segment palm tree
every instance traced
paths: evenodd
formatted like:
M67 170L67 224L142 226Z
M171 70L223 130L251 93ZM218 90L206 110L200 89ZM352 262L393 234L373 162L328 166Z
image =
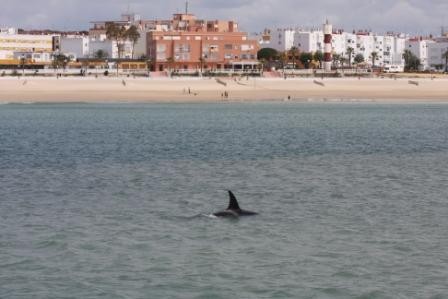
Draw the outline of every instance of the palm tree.
M107 23L106 26L106 34L107 38L115 42L117 48L118 56L118 60L120 60L124 47L123 43L126 38L126 30L124 26L121 26L114 23ZM117 60L116 65L117 75L118 77L119 69L119 64Z
M290 55L292 60L293 65L293 69L297 68L296 67L296 60L299 54L299 51L297 47L293 46L289 51L289 55L288 56Z
M152 71L155 66L155 61L152 59L147 59L146 62L148 74L148 76L150 76L150 72Z
M94 57L97 59L101 59L100 60L104 59L108 57L108 53L105 51L101 49L100 49L94 53Z
M341 62L341 55L339 54L333 54L332 59L333 57L333 67L337 67L338 66L337 64Z
M306 69L308 69L310 67L310 63L312 62L313 57L312 53L306 52L302 52L300 55L299 59Z
M285 65L288 60L288 56L286 52L282 52L279 57L279 59L282 64L283 72L285 71Z
M171 73L171 69L172 65L175 61L173 57L170 57L166 59L168 65L169 73Z
M405 70L408 71L417 71L419 68L421 64L421 63L420 59L409 50L405 50L403 56L403 57L405 61Z
M354 62L358 64L364 62L365 60L364 56L362 56L364 55L360 53L358 54L354 57Z
M445 72L448 72L448 50L447 48L446 52L443 53L442 58L446 59L445 60Z
M203 67L205 62L205 58L204 57L200 57L199 60L200 64L201 76L203 72Z
M65 69L65 68L70 60L70 57L68 57L62 54L57 54L53 56L53 59L52 64L54 69L59 68L61 67Z
M119 46L121 46L126 37L126 30L124 26L120 26L114 23L107 23L106 26L106 35L108 39L115 41L118 53L118 59L122 58L121 57L122 52L120 50L123 48Z
M132 43L132 54L131 58L134 59L134 51L135 45L141 36L136 26L134 25L132 25L126 30L125 35L126 39L130 40Z
M22 73L24 77L25 71L25 66L27 61L26 60L26 59L24 55L22 55L20 59L20 64L22 68Z
M352 65L352 56L354 52L354 48L350 47L349 46L346 50L347 52L349 64L350 69Z
M324 56L322 52L320 51L316 51L313 55L313 60L318 62L320 67L322 64L322 63Z
M378 53L374 51L374 52L371 53L372 65L373 69L375 66L375 59L376 61L378 57Z

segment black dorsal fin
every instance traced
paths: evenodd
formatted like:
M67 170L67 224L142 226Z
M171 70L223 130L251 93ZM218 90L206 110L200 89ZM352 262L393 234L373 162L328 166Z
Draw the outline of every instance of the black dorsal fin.
M229 203L228 210L240 210L240 208L235 196L234 195L232 192L233 191L228 191L229 193Z

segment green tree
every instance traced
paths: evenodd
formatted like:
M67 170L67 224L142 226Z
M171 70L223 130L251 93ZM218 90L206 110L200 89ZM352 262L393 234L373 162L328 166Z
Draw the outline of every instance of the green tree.
M322 52L320 51L316 51L313 55L313 60L319 62L319 65L322 65L322 63L324 56Z
M264 59L267 61L272 61L277 59L279 55L278 51L272 48L263 48L258 51L257 56L258 60L260 60Z
M364 62L365 60L364 56L362 56L364 55L360 53L358 54L354 57L354 62L358 64Z
M120 59L122 54L122 50L124 49L123 44L126 39L126 30L124 26L118 25L115 23L111 22L106 24L106 34L107 38L115 42L115 46L117 47L118 57L118 59Z
M337 54L333 54L332 58L333 66L334 67L336 68L339 62L340 63L341 61L341 56L343 55Z
M293 69L296 69L296 61L298 60L299 56L299 51L297 47L293 46L288 52L288 60L291 60L293 65Z
M65 69L67 65L70 61L70 57L66 56L62 54L57 54L53 56L53 59L52 64L54 69L58 68L62 68Z
M342 67L346 66L345 65L346 62L347 64L347 58L346 58L341 55L340 59L339 60Z
M409 50L405 50L403 55L405 62L405 70L408 71L418 71L421 64L420 59Z
M106 58L108 57L108 53L105 51L101 49L97 50L94 54L94 58L99 59L101 60Z
M125 38L132 42L132 54L131 58L134 59L134 54L135 44L137 43L141 36L136 26L134 25L132 25L126 30L125 34Z
M348 58L349 66L351 69L352 65L352 59L354 51L354 48L350 47L349 46L346 50Z
M205 61L205 58L204 57L200 57L199 59L201 74L203 73L203 69Z
M299 59L304 66L308 69L313 58L313 57L312 53L304 52L302 52L299 57Z
M378 53L374 51L374 52L371 53L372 65L372 67L375 67L375 62L378 58Z
M115 44L117 48L118 55L118 59L120 59L124 48L124 42L126 38L125 34L126 30L124 26L118 25L116 23L110 22L111 23L106 23L106 34L107 38L115 42ZM116 64L116 68L117 74L118 77L119 69L119 63L117 60Z
M174 57L170 57L166 59L168 66L169 71L171 74L172 65L173 65L175 61Z
M27 62L27 61L24 55L23 54L20 58L20 65L22 69L22 74L24 77L25 71L25 66Z
M282 65L282 68L284 72L285 66L287 63L288 59L288 55L286 51L285 52L281 52L279 56L279 59Z
M152 71L155 65L155 64L154 60L150 59L147 59L146 62L148 73Z

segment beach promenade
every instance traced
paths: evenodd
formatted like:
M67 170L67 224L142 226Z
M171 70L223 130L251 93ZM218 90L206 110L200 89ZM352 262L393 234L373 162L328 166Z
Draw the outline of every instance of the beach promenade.
M140 78L95 78L91 77L81 78L51 78L33 77L21 78L5 77L0 79L0 103L51 102L104 102L108 103L123 102L209 102L232 101L262 101L266 100L279 101L287 100L296 101L367 101L390 102L410 101L421 102L448 102L448 78L442 78L332 78L302 78L298 79L264 78L221 79L209 78L162 78L158 79Z

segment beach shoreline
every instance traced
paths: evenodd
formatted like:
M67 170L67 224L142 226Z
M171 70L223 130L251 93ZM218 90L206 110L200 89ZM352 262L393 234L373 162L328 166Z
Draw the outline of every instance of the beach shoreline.
M5 77L0 79L0 103L65 103L76 102L99 103L129 103L176 102L183 103L206 102L282 101L327 102L448 102L448 78L323 78L257 78L226 79L204 78L159 78L155 79L136 77L109 78L101 77L64 77L60 78L38 77Z

